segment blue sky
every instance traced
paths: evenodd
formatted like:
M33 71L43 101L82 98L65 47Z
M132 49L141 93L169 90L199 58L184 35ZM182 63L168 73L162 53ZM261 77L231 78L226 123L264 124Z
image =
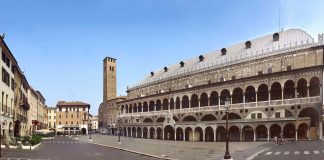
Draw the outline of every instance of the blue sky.
M15 56L20 66L24 71L29 82L34 88L41 91L46 98L48 106L55 106L58 100L75 101L83 101L91 104L91 113L97 114L97 109L102 100L102 61L105 56L117 57L118 95L125 95L127 85L133 85L151 71L211 51L266 34L270 34L279 30L279 7L281 15L280 22L282 29L300 28L309 32L317 41L317 34L323 32L324 20L323 11L324 1L318 0L272 0L246 0L242 1L226 0L131 0L117 0L113 1L103 0L90 1L86 0L30 0L26 1L20 0L0 0L1 7L0 22L0 33L6 33L5 41Z

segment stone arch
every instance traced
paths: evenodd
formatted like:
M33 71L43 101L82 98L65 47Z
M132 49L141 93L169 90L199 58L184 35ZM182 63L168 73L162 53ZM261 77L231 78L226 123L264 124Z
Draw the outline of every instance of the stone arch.
M219 99L218 94L216 91L212 91L210 97L210 106L214 106L218 105L218 97Z
M186 95L185 94L182 98L182 108L189 108L189 97Z
M180 127L179 126L176 130L176 140L178 141L182 141L184 136L182 135L184 135L183 132L182 128Z
M229 133L230 141L232 141L236 142L240 141L240 131L238 127L234 125L229 128Z
M158 99L156 102L156 111L161 111L161 100Z
M133 111L131 103L129 106L127 104L126 106L128 106L129 111L129 113L132 113Z
M154 139L155 131L155 130L152 126L150 129L150 133L149 137L150 139Z
M154 111L154 101L150 101L149 104L149 111Z
M284 85L284 99L290 99L295 98L295 85L294 81L290 80L287 80Z
M142 130L139 126L137 129L137 138L142 138Z
M162 130L160 127L158 127L156 132L157 136L157 139L163 139L163 135Z
M294 125L290 123L289 123L285 125L283 131L283 136L286 138L295 138L295 132L296 130Z
M137 111L137 105L138 104L134 103L133 108L133 112L136 113Z
M270 130L270 136L271 138L278 137L279 137L281 133L281 129L280 125L276 124L272 124L274 125L271 125Z
M185 141L193 141L193 131L191 127L187 127L185 130Z
M138 104L137 110L138 112L142 112L142 103L140 101Z
M297 85L297 98L306 97L307 97L307 81L303 78L302 78L298 80Z
M131 129L132 130L129 126L128 129L128 135L126 136L131 137L131 131L132 133Z
M208 142L213 142L214 140L214 131L212 127L209 126L205 128L205 141Z
M197 119L193 116L189 115L185 117L181 120L184 121L197 121Z
M225 142L226 140L226 130L223 126L219 126L218 128L217 126L216 133L216 141L219 142Z
M312 97L316 96L320 96L320 87L321 87L320 85L320 81L318 77L313 77L310 79L309 86L309 96Z
M200 107L203 107L208 106L208 97L207 93L203 92L200 96Z
M143 121L143 123L153 123L153 120L150 118L145 118Z
M174 130L172 126L168 125L164 127L164 139L167 140L175 140L174 134Z
M267 129L268 128L264 125L260 125L256 127L256 137L258 141L266 141L267 139L267 132L268 134Z
M165 121L165 118L163 117L159 117L156 121L157 123L161 122L160 123Z
M307 124L305 123L303 123L298 126L298 132L297 130L298 134L297 132L298 138L299 139L308 139L308 129L309 129Z
M148 137L148 131L147 127L144 127L143 130L143 137L141 137L147 139Z
M133 127L132 130L132 137L135 138L136 138L136 135L137 131L135 127Z
M148 103L145 101L143 104L143 112L148 112L149 108L148 107Z
M201 127L196 127L194 131L194 134L193 141L203 141L203 131Z
M262 84L260 85L259 85L257 93L257 97L258 101L268 101L269 99L268 92L269 90L267 85L266 84Z
M225 89L221 91L220 100L220 105L225 105L225 101L226 99L230 100L231 97L230 92L229 90Z
M270 95L271 99L272 100L278 100L282 99L282 93L281 84L278 82L274 82L271 86L271 92L270 90L271 97Z
M307 107L300 111L298 117L310 117L311 120L310 127L317 127L319 126L319 122L320 118L319 117L319 113L316 109L309 107Z
M242 139L243 137L242 141L249 142L255 141L254 140L254 132L252 127L250 126L244 126L242 130Z
M240 88L238 87L233 90L232 100L232 104L243 103L243 90Z
M204 115L201 119L201 121L216 121L217 119L214 115L210 114L208 114Z
M231 120L238 119L242 119L241 116L236 113L231 112L233 113L228 113L228 119ZM226 114L225 114L222 119L222 120L226 120Z
M173 110L175 107L175 103L173 98L171 98L170 101L170 110Z
M246 103L251 102L255 102L256 100L256 92L254 87L252 86L248 86L245 91L245 101Z
M193 94L191 97L191 102L190 107L193 108L200 106L199 105L198 95L197 94Z
M178 96L176 99L176 104L175 102L176 106L175 104L176 109L180 109L180 103L181 105L180 98Z
M163 99L163 105L162 103L163 109L164 110L168 110L169 109L168 106L169 108L169 103L167 98Z

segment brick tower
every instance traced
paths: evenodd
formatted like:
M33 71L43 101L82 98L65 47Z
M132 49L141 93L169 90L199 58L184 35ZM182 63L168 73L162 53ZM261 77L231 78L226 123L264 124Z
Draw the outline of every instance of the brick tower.
M104 102L111 99L116 98L116 71L117 73L116 64L116 59L110 57L106 57L103 61L103 102Z

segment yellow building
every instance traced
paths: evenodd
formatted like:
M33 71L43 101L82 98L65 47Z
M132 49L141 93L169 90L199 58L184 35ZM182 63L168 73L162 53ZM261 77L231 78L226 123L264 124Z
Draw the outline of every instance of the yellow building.
M48 112L48 129L50 130L54 130L55 132L56 128L56 108L54 107L48 107L47 114Z

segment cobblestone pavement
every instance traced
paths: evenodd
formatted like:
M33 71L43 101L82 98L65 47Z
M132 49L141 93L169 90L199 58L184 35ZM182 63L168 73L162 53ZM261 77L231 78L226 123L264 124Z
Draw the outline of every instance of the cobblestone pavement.
M146 139L121 137L121 144L117 143L118 136L112 136L96 134L92 136L93 141L89 142L89 136L83 136L77 138L81 141L109 146L114 147L125 149L142 153L163 157L167 157L172 159L187 160L209 160L222 159L224 155L225 151L225 142L195 142L173 141L169 141ZM273 146L273 143L263 142L230 142L230 153L235 160L244 160L257 152Z

